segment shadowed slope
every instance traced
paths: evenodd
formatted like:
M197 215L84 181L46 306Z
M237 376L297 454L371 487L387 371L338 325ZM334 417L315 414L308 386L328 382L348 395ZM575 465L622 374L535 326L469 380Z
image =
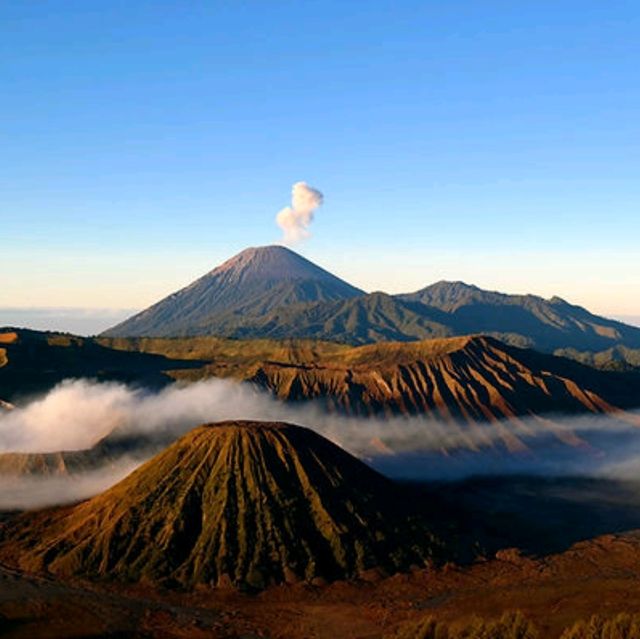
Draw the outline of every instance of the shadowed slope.
M511 295L485 290L460 282L450 282L442 281L411 294L399 295L399 299L409 304L416 314L430 314L439 313L439 321L449 327L453 334L490 333L519 345L526 345L540 350L552 352L557 349L576 349L580 351L601 351L616 345L624 345L630 348L640 348L640 329L617 321L594 315L582 307L571 304L556 296L548 300L534 295Z
M0 381L0 398L13 402L20 397L48 390L63 380L71 378L90 378L102 381L119 381L127 383L134 383L156 388L164 386L172 380L163 372L168 368L197 367L199 362L193 360L181 362L174 358L170 360L163 356L132 352L124 353L101 345L94 339L66 334L19 329L0 328ZM0 410L7 407L0 403Z
M435 544L424 529L410 525L398 504L398 494L393 484L338 447L308 429L279 423L229 422L198 427L103 494L77 506L24 516L13 524L0 554L11 557L18 553L23 569L46 569L59 574L79 574L130 579L167 580L189 586L200 583L245 585L260 588L270 583L319 577L330 579L353 576L376 566L393 570L428 559Z

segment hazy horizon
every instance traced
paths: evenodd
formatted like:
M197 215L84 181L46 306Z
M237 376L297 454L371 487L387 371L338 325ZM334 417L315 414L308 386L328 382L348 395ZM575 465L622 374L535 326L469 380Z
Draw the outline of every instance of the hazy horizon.
M0 327L6 326L36 330L61 331L83 336L95 335L118 323L138 311L135 309L120 309L86 308L79 307L71 308L42 307L36 308L18 308L0 307Z
M71 308L42 307L36 308L16 308L0 307L0 327L8 327L67 332L82 336L96 335L144 309L108 309L75 307ZM618 315L603 315L609 319L617 320L630 325L640 327L640 316Z

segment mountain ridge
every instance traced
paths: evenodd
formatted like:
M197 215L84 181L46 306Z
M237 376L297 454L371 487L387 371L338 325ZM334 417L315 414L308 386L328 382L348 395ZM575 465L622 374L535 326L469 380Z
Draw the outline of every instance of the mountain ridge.
M108 347L127 349L183 359L191 357L210 362L199 368L177 370L169 373L178 381L190 382L213 378L225 378L249 383L267 391L281 401L295 405L310 402L329 412L357 417L421 415L435 421L447 423L447 428L465 437L465 429L480 424L509 424L496 430L497 438L488 437L488 442L501 442L508 447L524 448L528 429L533 426L563 438L566 431L553 429L553 417L559 415L616 414L621 418L637 423L628 411L639 406L640 378L639 374L600 371L571 360L510 346L487 336L463 336L417 342L382 342L354 347L332 343L293 340L277 341L262 340L240 341L204 337L179 339L119 338L103 341ZM523 423L533 418L528 426Z
M414 342L381 342L355 347L333 343L304 340L227 340L210 337L186 338L99 338L99 347L122 356L108 358L128 363L130 357L162 361L167 382L189 383L217 379L246 384L249 396L258 391L266 402L269 397L293 409L309 407L321 421L339 416L348 433L350 419L371 418L378 423L395 416L395 425L364 441L362 454L401 452L406 446L406 431L396 427L409 417L425 419L424 430L417 428L415 443L420 445L440 432L439 450L444 453L491 451L510 454L535 449L542 441L563 447L600 449L600 442L581 427L584 422L565 417L600 416L625 429L640 422L634 410L640 406L640 375L636 373L601 371L564 358L510 346L487 336L463 336ZM0 454L0 476L69 476L98 468L124 455L137 459L147 458L174 439L170 432L157 433L152 437L113 432L89 450L43 453L21 452ZM47 351L42 352L45 362L53 359ZM82 358L84 349L76 352Z
M412 293L392 295L381 292L365 293L288 249L277 246L247 248L186 287L103 333L107 337L184 337L208 335L240 339L271 338L317 339L352 344L363 344L381 341L409 341L483 333L517 346L530 347L547 352L558 351L584 361L602 362L606 355L594 356L613 349L611 356L615 366L632 365L640 359L640 328L598 316L557 296L547 299L534 295L514 295L490 291L459 281L439 281Z
M503 334L518 334L530 341L528 345L550 352L560 348L575 348L580 347L584 350L599 350L622 342L640 349L640 332L637 328L618 321L596 316L583 307L571 303L557 296L547 299L531 294L508 294L486 290L458 281L449 282L443 280L412 293L397 296L400 300L421 304L431 311L436 310L446 314L440 318L457 334L468 332Z

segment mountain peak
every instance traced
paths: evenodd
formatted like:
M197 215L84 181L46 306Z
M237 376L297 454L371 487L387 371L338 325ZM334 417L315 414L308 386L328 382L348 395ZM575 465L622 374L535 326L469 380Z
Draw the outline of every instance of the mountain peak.
M264 280L276 279L283 280L324 280L337 279L327 271L316 265L299 254L281 245L269 245L257 247L250 247L235 255L213 270L209 275L229 273L241 274L245 279L247 275Z
M343 300L363 295L362 291L284 246L272 245L260 247L249 247L192 283L104 333L105 336L122 337L148 336L168 337L209 334L228 335L224 328L230 323L261 316L276 309L294 304Z
M458 280L440 280L428 286L424 290L445 290L453 292L472 291L480 291L481 289L474 285Z
M351 577L376 566L394 570L428 558L431 544L422 527L415 539L400 514L397 489L391 482L312 430L288 424L240 421L204 425L193 430L109 490L75 507L51 512L48 520L35 522L26 514L24 522L30 540L18 552L21 564L61 574L107 575L117 578L177 582L186 586L202 583L260 588L277 582Z

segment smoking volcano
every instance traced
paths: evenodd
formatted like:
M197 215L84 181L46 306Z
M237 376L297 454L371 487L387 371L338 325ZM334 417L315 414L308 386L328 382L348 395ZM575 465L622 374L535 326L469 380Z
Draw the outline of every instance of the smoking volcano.
M247 317L261 317L278 308L303 303L341 300L363 295L361 291L290 250L279 245L246 249L191 284L104 333L108 336L175 336L225 333L240 320Z

